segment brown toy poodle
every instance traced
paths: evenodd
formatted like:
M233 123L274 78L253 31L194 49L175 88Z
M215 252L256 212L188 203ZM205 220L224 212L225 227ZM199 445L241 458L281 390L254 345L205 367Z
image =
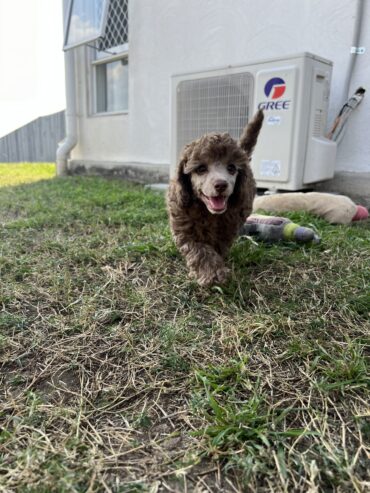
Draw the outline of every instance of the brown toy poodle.
M175 242L181 253L185 258L191 276L196 278L199 284L205 286L225 283L230 270L225 266L224 259L245 220L251 212L255 191L255 183L249 164L263 121L263 113L260 109L244 130L239 143L226 133L220 134L214 133L204 135L199 139L185 146L178 165L175 178L171 181L167 198L170 224Z

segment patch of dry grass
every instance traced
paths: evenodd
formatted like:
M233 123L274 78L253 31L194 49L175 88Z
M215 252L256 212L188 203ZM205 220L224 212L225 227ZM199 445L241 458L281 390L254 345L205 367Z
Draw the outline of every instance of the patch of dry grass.
M54 178L56 173L55 168L55 163L0 163L0 187L9 186L14 186L26 183L29 183Z
M1 190L0 195L1 250L0 265L0 366L1 391L0 408L0 491L43 492L137 492L146 491L277 492L366 491L369 487L369 298L369 223L338 228L302 214L293 217L302 223L313 222L323 237L322 244L307 248L288 243L269 246L240 241L232 250L233 280L223 289L202 290L187 277L186 269L170 238L163 197L120 182L94 178L72 178Z

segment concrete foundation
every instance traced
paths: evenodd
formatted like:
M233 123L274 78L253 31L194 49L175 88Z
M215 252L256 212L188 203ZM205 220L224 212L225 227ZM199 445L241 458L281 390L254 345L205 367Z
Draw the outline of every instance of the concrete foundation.
M135 162L126 163L94 161L83 161L71 160L68 167L70 174L101 176L107 176L121 178L133 182L141 184L162 183L167 183L169 180L169 165L161 164L133 163Z
M362 173L339 172L335 174L334 179L320 183L314 186L316 191L326 192L330 192L345 195L351 198L355 202L368 208L370 208L370 172Z

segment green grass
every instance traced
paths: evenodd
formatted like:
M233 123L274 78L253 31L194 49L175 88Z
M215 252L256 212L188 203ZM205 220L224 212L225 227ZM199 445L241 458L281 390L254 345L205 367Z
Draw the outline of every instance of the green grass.
M88 177L55 178L52 165L35 165L0 165L0 479L0 490L20 492L147 492L151 491L330 492L365 492L369 486L368 458L370 442L369 399L369 333L370 237L368 221L348 226L334 226L306 214L294 213L289 217L304 225L312 224L322 236L322 244L301 246L293 243L267 245L238 240L230 253L231 279L227 286L202 289L188 278L186 268L171 239L163 196L117 180Z

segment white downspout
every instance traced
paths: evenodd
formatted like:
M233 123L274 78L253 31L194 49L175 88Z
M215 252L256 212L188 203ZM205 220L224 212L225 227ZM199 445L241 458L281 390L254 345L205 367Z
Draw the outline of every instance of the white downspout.
M67 161L71 151L77 143L77 115L76 98L75 75L75 50L72 49L65 52L65 70L66 92L66 110L65 114L66 130L66 136L64 140L59 143L56 155L56 168L57 176L65 176L68 172L68 166Z
M364 0L357 0L356 7L355 20L353 34L352 44L349 64L346 75L344 83L342 99L342 105L346 103L350 95L350 86L354 69L358 56L358 54L355 50L360 47L360 42L362 26L364 15Z

